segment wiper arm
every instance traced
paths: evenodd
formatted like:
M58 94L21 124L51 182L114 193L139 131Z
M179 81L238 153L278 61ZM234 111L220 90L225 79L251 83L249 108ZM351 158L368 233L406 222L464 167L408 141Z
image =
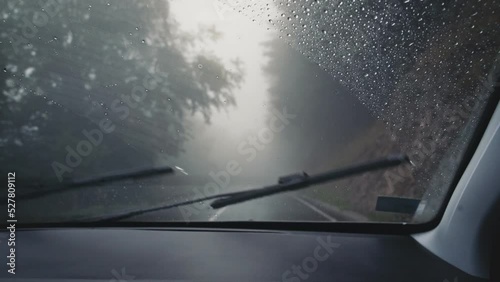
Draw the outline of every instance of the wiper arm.
M29 193L22 195L16 196L17 199L22 200L33 199L64 192L83 188L95 185L99 185L119 180L130 179L137 179L150 177L163 174L169 174L174 173L174 169L165 165L164 167L135 169L119 171L97 176L95 176L77 180L72 180L51 185L51 187L56 187L49 190L42 190ZM38 186L39 188L44 186Z
M216 200L211 203L211 207L215 209L267 196L280 193L302 189L306 188L310 186L324 183L346 177L359 174L370 171L387 168L399 165L405 162L409 162L409 158L405 155L397 155L395 156L389 156L383 159L368 162L319 174L318 175L310 176L306 173L304 173L281 177L278 184L251 190L244 193L221 199Z
M246 201L284 192L302 189L310 186L328 182L342 178L367 172L397 166L410 161L406 155L396 155L339 169L312 176L303 173L279 178L278 184L244 191L224 193L200 198L157 207L139 210L113 215L103 216L91 219L85 219L85 221L97 222L99 223L117 221L147 213L183 206L210 200L217 199L211 203L211 207L215 209L239 203Z

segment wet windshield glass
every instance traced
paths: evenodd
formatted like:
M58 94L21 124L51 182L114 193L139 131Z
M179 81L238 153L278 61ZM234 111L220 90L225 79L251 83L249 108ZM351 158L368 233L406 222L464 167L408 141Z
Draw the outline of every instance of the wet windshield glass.
M298 192L281 194L213 210L207 202L146 214L128 219L135 221L379 221L420 223L432 219L440 208L487 99L495 86L500 68L500 4L493 1L322 1L318 0L274 1L177 0L167 1L18 1L2 1L0 8L1 113L0 158L2 176L15 171L16 196L72 181L123 170L163 166L173 167L175 174L136 180L126 179L17 203L17 217L24 222L57 222L153 207L220 193L238 191L277 183L279 177L303 171L312 174L400 152L408 154L413 164L320 185Z

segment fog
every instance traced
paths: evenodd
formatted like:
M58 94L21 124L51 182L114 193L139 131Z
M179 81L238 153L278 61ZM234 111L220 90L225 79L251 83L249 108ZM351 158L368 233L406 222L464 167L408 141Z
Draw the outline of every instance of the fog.
M277 31L256 23L231 9L225 10L222 16L211 1L173 1L171 12L181 30L194 30L199 26L209 26L218 31L220 37L215 44L209 45L209 51L223 58L237 58L244 70L244 78L238 90L234 91L235 105L212 115L210 124L205 124L201 118L192 118L195 137L185 144L186 152L175 161L178 165L195 174L202 174L209 170L215 172L226 169L227 162L234 160L241 164L242 172L239 177L251 179L259 183L271 183L284 174L308 170L316 170L319 162L327 162L334 166L339 164L334 160L341 155L343 147L375 121L352 94L339 84L337 80L281 40ZM262 139L259 133L266 137L266 130L274 116L273 111L285 111L294 116L279 132L272 131L272 137ZM256 138L257 145L249 144L252 137Z

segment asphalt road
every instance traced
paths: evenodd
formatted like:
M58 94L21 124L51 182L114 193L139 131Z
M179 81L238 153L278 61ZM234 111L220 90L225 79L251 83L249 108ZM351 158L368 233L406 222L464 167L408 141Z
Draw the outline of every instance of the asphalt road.
M334 211L319 205L313 200L301 196L300 192L287 192L228 206L220 209L213 209L208 205L211 201L146 213L126 219L130 221L143 221L147 222L158 221L164 222L173 221L191 222L196 221L287 221L325 221L330 222L339 220L339 214L333 215ZM97 216L106 216L122 214L132 211L146 209L160 205L168 205L197 198L204 197L202 193L195 194L193 186L185 186L177 185L167 186L155 184L149 185L127 184L109 186L103 190L111 191L107 198L100 199L93 194L89 194L84 191L76 197L72 197L68 193L65 198L48 197L44 199L39 199L23 203L23 207L32 207L32 209L26 209L25 213L32 216L39 214L52 218L46 214L45 208L57 202L68 202L68 206L75 205L75 214L80 218L87 218L91 219ZM231 191L240 191L249 189L251 187L234 187ZM155 204L141 202L144 198L155 199ZM91 206L100 206L100 210L86 209L91 202ZM63 218L73 217L67 214ZM54 211L60 211L57 207ZM106 206L110 208L101 208ZM25 210L21 208L20 212Z
M130 221L232 221L246 221L250 220L257 221L334 221L337 219L326 210L316 205L312 202L295 193L289 193L281 195L275 195L229 206L214 210L208 206L209 201L203 205L196 205L179 207L153 212L131 218Z

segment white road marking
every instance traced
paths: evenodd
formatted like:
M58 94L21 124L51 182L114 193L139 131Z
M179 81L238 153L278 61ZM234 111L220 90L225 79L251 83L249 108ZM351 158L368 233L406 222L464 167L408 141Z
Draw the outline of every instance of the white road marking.
M329 221L336 222L337 220L324 212L320 210L311 204L302 199L297 196L293 195L292 197L296 200L303 204L304 205L308 207L319 214L328 219Z
M226 210L227 206L222 208L221 208L217 210L217 211L214 215L209 218L209 221L214 221Z

